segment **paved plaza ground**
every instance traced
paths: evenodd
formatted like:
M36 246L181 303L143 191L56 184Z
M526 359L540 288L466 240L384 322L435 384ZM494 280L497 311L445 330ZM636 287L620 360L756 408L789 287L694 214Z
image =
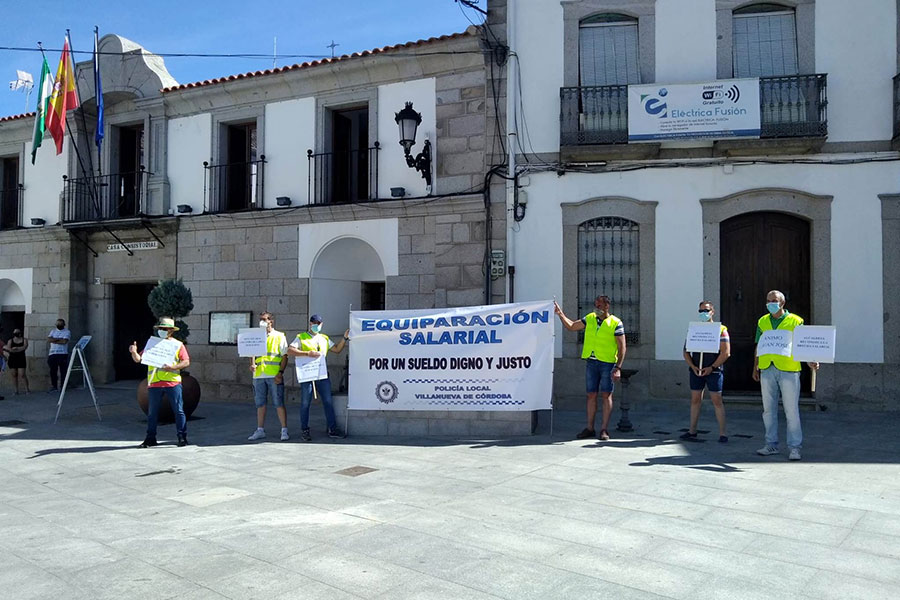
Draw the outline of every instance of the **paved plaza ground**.
M161 425L159 448L138 449L146 425L130 385L100 389L102 423L83 391L66 398L59 424L53 424L56 398L41 392L0 401L0 596L11 599L330 598L429 599L630 598L841 599L900 598L900 415L833 410L803 413L805 439L803 462L788 462L786 455L761 458L753 452L763 444L759 409L729 409L730 443L717 444L711 407L705 406L701 426L712 429L705 442L683 443L677 439L687 421L687 401L636 402L631 415L637 430L604 443L571 439L584 426L582 413L556 413L552 437L544 414L536 436L496 440L351 437L339 441L325 438L320 405L313 405L313 443L300 443L296 399L288 407L294 440L278 442L275 412L270 410L267 441L246 442L256 423L249 392L246 406L203 401L189 425L190 447L176 448L173 425Z

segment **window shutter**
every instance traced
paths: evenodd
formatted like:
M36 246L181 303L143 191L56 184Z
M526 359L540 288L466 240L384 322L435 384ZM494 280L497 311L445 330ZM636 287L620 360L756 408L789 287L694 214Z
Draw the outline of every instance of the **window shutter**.
M579 30L579 66L581 86L599 86L631 84L640 82L638 46L638 31L637 22L633 20L626 22L604 23L594 23L581 26Z
M795 17L793 11L784 11L753 14L733 15L733 71L736 78L748 77L798 75L798 62Z

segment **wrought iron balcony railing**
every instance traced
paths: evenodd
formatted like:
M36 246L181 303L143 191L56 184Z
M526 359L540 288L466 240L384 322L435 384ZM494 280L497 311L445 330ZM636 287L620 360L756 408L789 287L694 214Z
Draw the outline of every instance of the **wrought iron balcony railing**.
M900 73L893 78L893 111L894 115L893 126L893 138L900 138Z
M15 229L21 226L22 205L24 185L19 183L16 187L5 189L0 189L0 230L4 230Z
M204 186L205 212L214 213L220 213L263 208L264 174L266 159L262 154L258 160L212 165L207 162L203 163L205 171Z
M760 78L760 102L761 138L822 137L827 136L827 76L822 74ZM625 85L588 87L561 87L560 119L561 145L566 146L598 144L623 144L628 142L628 91ZM895 78L895 133L897 125L900 121L900 106L897 102L898 79Z
M379 142L375 142L373 146L366 149L338 152L315 153L308 149L308 196L310 204L329 204L371 201L378 200L378 155L380 148Z
M75 178L64 177L63 204L63 223L112 220L138 217L144 213L143 201L144 197L143 188L148 173L141 167L141 171Z

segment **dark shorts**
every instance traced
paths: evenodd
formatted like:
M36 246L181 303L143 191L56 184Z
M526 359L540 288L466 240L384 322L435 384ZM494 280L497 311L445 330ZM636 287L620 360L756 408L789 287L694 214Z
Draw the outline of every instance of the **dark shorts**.
M701 391L705 388L710 392L721 392L723 388L724 375L723 372L713 372L706 376L702 377L697 376L693 370L689 368L690 386L691 391Z
M611 393L615 389L611 375L615 363L608 363L593 359L586 359L586 393L593 393L602 392Z

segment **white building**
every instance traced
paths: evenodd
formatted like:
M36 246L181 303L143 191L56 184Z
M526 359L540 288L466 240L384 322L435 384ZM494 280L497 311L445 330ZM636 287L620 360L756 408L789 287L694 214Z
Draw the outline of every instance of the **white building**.
M818 378L817 401L897 409L900 386L899 236L900 232L900 155L894 151L897 133L898 11L897 0L748 2L733 0L565 0L558 2L491 0L488 24L509 43L513 57L507 64L511 139L518 175L517 195L509 194L509 230L509 264L515 268L515 300L557 297L570 317L588 312L597 293L612 296L613 312L625 320L629 343L626 367L638 369L632 388L668 398L688 395L681 344L700 300L711 299L731 333L733 355L726 367L726 394L759 393L750 378L756 320L765 313L765 293L772 288L786 292L788 309L812 323L837 326L837 364L823 366ZM760 94L757 133L735 138L732 131L675 139L674 129L651 141L628 141L642 130L628 93L642 92L655 110L680 89L699 94L702 85L679 89L677 84L705 84L724 93ZM578 338L568 333L557 337L556 391L563 395L582 396ZM737 105L730 96L720 106Z

